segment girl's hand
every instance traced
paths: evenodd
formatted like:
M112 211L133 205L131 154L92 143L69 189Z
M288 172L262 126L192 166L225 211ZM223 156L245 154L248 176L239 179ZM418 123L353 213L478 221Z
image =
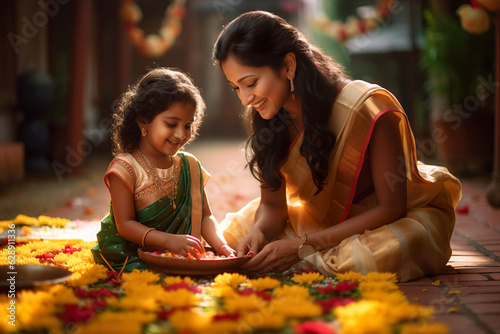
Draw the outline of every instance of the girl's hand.
M205 251L199 239L190 235L173 234L169 234L169 237L166 242L165 249L167 249L177 253L187 258L190 253L194 258L199 259L199 254L203 254Z
M221 255L228 257L235 257L236 251L226 244L225 244L221 246L217 252L218 257L219 256L223 256Z
M247 256L251 258L256 255L265 243L265 237L263 233L256 229L254 229L248 233L245 237L241 239L236 248L236 252L238 257Z
M297 253L297 249L301 246L301 242L299 238L295 238L291 239L274 241L268 244L252 259L240 267L244 270L266 272L273 271L283 271L288 269L300 260Z

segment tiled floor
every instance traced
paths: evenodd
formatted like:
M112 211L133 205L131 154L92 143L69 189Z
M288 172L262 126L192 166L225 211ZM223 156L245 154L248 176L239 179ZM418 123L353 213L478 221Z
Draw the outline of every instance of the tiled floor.
M448 264L438 275L400 284L402 290L410 299L434 307L437 320L445 322L450 325L451 333L500 333L500 209L491 208L486 200L484 183L462 180L463 188L463 197L457 210L457 219L454 233L452 239L452 256Z
M474 180L463 180L463 197L458 208L456 226L452 241L453 254L448 264L438 275L400 284L401 289L411 301L431 306L435 309L436 320L449 324L452 333L500 333L500 209L492 209L485 200L485 188L488 182ZM48 180L37 182L26 182L9 190L6 194L0 195L0 219L10 219L9 214L43 210L48 215L66 217L72 219L97 220L109 211L109 195L101 179L109 162L106 158L91 161L79 174L70 175L62 182L52 182ZM203 165L212 175L207 187L212 208L216 217L220 221L228 211L235 211L259 194L258 185L244 166L244 142L204 142L198 141L186 149L196 155ZM50 193L57 193L57 198L49 196ZM18 212L24 209L28 211Z

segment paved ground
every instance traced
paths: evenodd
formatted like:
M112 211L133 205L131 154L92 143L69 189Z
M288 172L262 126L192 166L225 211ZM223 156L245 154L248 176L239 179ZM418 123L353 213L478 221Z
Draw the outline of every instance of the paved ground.
M485 200L485 191L488 179L474 180L463 179L463 197L458 208L456 227L452 240L453 254L448 264L438 275L400 284L402 290L410 300L432 306L436 312L436 320L449 324L452 333L500 333L500 209L492 209ZM30 178L11 187L0 196L0 219L10 219L20 212L34 216L44 213L50 215L82 220L89 221L89 228L96 229L96 224L90 222L98 220L109 211L109 195L102 181L102 177L111 157L93 157L86 162L78 172L68 173L60 183L55 177ZM244 167L243 142L199 142L186 149L195 154L212 176L207 187L214 213L220 222L226 212L237 210L249 200L258 196L259 190L257 184Z

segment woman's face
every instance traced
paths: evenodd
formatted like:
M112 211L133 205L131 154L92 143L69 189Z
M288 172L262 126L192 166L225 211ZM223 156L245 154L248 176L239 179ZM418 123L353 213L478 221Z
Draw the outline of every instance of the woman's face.
M277 73L267 66L261 67L251 67L243 65L233 56L231 56L221 63L221 67L229 83L237 93L240 100L244 106L253 106L263 119L271 119L285 104L290 97L290 82L286 76L284 69Z

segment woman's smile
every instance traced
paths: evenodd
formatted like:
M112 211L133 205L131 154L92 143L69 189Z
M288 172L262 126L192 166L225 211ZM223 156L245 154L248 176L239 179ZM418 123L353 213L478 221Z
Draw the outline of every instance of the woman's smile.
M268 100L265 98L264 98L258 102L259 103L253 105L254 108L259 112L264 109L265 102Z

